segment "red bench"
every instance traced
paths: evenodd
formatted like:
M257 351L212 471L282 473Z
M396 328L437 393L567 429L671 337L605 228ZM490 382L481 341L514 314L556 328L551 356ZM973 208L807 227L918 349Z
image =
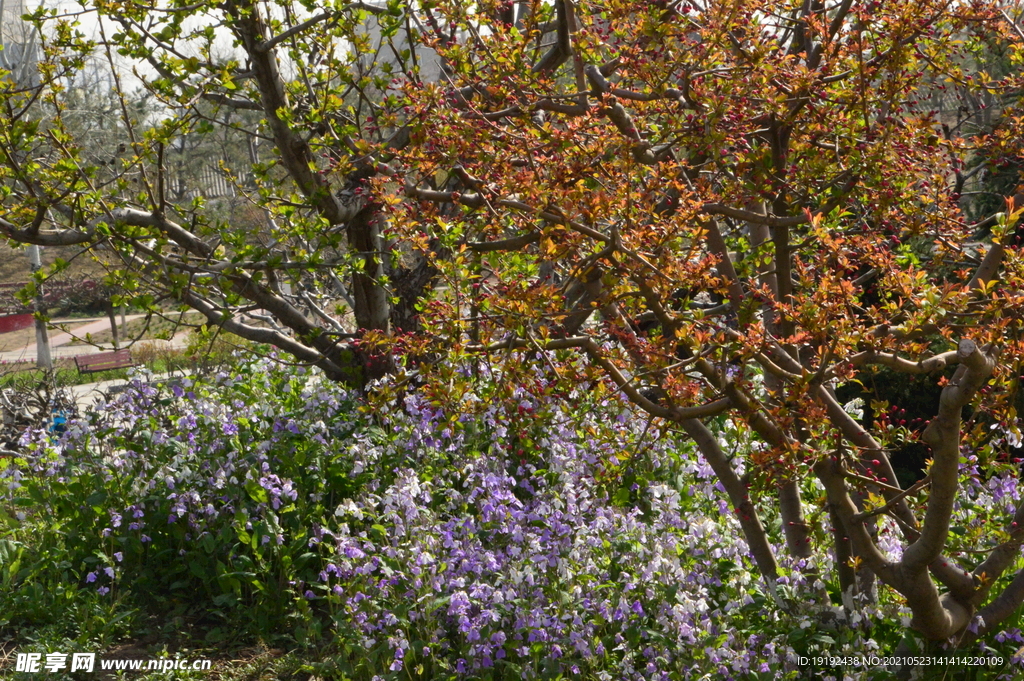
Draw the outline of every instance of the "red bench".
M74 357L75 364L80 374L99 372L114 369L136 366L128 349L84 355Z

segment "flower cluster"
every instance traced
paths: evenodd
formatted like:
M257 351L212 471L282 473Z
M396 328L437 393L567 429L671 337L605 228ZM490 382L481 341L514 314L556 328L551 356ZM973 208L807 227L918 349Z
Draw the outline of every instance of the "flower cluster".
M542 373L498 402L471 384L452 402L418 392L406 393L372 416L364 400L308 371L263 362L199 386L184 382L163 389L139 382L84 421L73 422L57 442L40 432L26 437L26 457L2 472L7 497L18 498L31 485L38 517L60 518L79 545L67 563L80 570L79 586L107 592L115 585L138 600L185 593L236 610L239 619L266 635L286 616L300 620L307 635L359 653L345 662L350 678L480 678L501 667L519 678L643 679L797 677L799 655L880 648L865 629L852 625L839 637L822 634L810 612L785 605L794 601L828 608L821 595L835 580L826 561L787 564L778 583L768 590L754 570L740 528L709 465L689 442L638 417L612 395L593 397L585 385L556 401ZM1019 497L1011 482L994 478L975 486L972 499L1002 507ZM901 616L898 602L858 612L856 620ZM727 422L719 436L739 440L738 426Z

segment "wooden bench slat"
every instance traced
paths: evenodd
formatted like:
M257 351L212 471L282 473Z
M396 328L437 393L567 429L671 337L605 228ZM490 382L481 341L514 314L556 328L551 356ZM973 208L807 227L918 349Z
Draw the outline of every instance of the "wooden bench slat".
M90 355L80 355L75 357L74 360L79 373L93 373L107 370L134 366L136 364L132 361L130 350L125 349L108 352L95 353Z

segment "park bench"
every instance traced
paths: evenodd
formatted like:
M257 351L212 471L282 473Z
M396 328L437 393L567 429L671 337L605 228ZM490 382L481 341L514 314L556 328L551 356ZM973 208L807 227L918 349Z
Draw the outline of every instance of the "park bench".
M124 349L107 352L85 355L80 355L73 358L80 374L90 373L135 366L129 349Z

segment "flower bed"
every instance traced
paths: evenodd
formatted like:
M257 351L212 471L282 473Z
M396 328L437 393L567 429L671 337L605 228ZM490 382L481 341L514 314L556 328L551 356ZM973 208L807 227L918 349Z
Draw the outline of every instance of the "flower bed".
M73 422L59 442L40 432L24 438L25 454L4 469L5 551L35 571L14 576L0 603L7 622L24 630L61 617L61 594L193 621L209 643L261 639L304 650L316 675L338 679L585 678L589 679L798 678L800 655L891 653L901 633L899 603L885 597L838 629L814 614L832 610L822 593L839 603L828 566L789 565L773 598L759 581L722 490L702 457L682 438L636 417L616 399L584 388L555 400L543 375L501 400L489 400L486 386L464 392L455 402L435 399L424 391L401 394L386 412L302 369L266 363L248 365L203 387L184 381L161 388L138 383L86 420ZM977 487L978 499L1008 499L1015 491L992 482ZM726 422L719 433L734 447L742 444L742 435Z

